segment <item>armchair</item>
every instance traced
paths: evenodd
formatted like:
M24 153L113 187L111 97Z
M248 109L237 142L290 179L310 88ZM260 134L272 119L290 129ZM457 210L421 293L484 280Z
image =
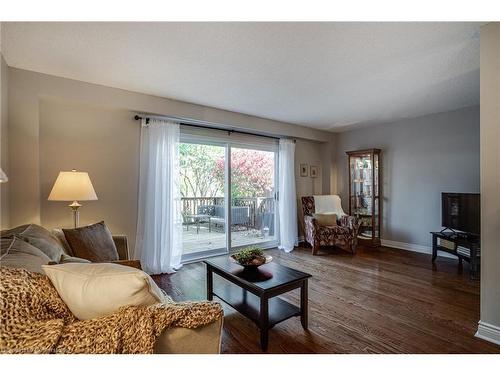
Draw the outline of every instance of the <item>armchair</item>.
M353 254L355 254L357 243L357 239L359 228L359 223L358 218L345 214L341 206L340 196L336 195L326 195L324 196L306 196L301 198L305 225L305 236L306 240L312 247L312 254L316 255L319 250L320 246L334 246L340 244L346 247ZM314 216L315 213L333 213L337 214L337 225L331 226L320 226ZM314 202L316 198L319 202Z

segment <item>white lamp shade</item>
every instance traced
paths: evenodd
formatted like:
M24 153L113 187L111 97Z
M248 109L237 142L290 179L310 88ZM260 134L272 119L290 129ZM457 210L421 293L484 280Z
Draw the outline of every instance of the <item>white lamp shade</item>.
M96 200L98 199L89 176L87 172L78 172L74 170L72 171L61 171L58 176L55 182L51 192L48 198L49 201L83 201Z
M0 183L3 183L8 181L8 177L7 176L1 168L0 169Z

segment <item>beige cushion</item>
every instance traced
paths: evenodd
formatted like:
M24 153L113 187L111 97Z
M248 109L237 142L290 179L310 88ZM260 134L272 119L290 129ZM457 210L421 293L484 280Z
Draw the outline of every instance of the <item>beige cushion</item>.
M155 341L154 349L154 353L161 354L220 354L223 319L222 318L216 321L200 327L192 329L181 327L173 327L165 329Z
M149 305L160 303L167 303L166 297L149 275L142 271L131 267L107 263L91 263L87 264L79 263L67 263L42 267L63 300L75 316L82 320L95 318L107 315L117 311L121 306L134 305L132 306Z
M62 255L65 251L59 240L46 229L38 225L34 224L30 224L22 231L15 235L39 249L48 256L51 260L58 263Z
M320 214L316 213L312 215L317 221L320 226L333 226L337 225L337 215L335 214Z
M52 260L40 250L26 242L14 236L14 237L8 239L3 237L0 241L1 243L1 254L0 267L19 268L23 268L33 272L43 273L42 265L46 265Z
M91 262L115 261L119 259L118 253L114 242L111 233L105 223L102 220L101 222L83 227L72 229L62 229L65 237L71 249L72 256L90 260Z

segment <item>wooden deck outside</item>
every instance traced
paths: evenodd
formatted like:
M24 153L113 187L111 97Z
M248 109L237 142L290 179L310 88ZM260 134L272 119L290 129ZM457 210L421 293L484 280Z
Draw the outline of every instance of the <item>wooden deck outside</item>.
M225 234L222 230L213 228L209 233L208 227L201 223L198 234L196 225L190 225L188 230L185 225L183 228L183 236L182 240L183 244L183 254L191 254L201 251L212 250L221 248L225 248L226 244ZM231 239L232 237L232 247L244 246L266 242L276 239L276 236L264 236L260 230L252 229L247 229L243 227L232 228Z

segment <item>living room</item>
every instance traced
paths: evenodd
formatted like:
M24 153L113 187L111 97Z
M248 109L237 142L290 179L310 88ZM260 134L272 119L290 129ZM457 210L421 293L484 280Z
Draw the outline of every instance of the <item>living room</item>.
M13 22L1 19L1 165L2 293L13 299L11 306L24 306L23 292L55 300L40 307L62 306L50 312L59 329L49 324L48 317L35 310L29 319L14 308L12 321L3 319L1 353L72 353L375 354L500 354L500 307L498 303L498 190L498 115L500 22L488 22ZM19 292L20 282L31 290ZM114 324L127 319L126 327Z

